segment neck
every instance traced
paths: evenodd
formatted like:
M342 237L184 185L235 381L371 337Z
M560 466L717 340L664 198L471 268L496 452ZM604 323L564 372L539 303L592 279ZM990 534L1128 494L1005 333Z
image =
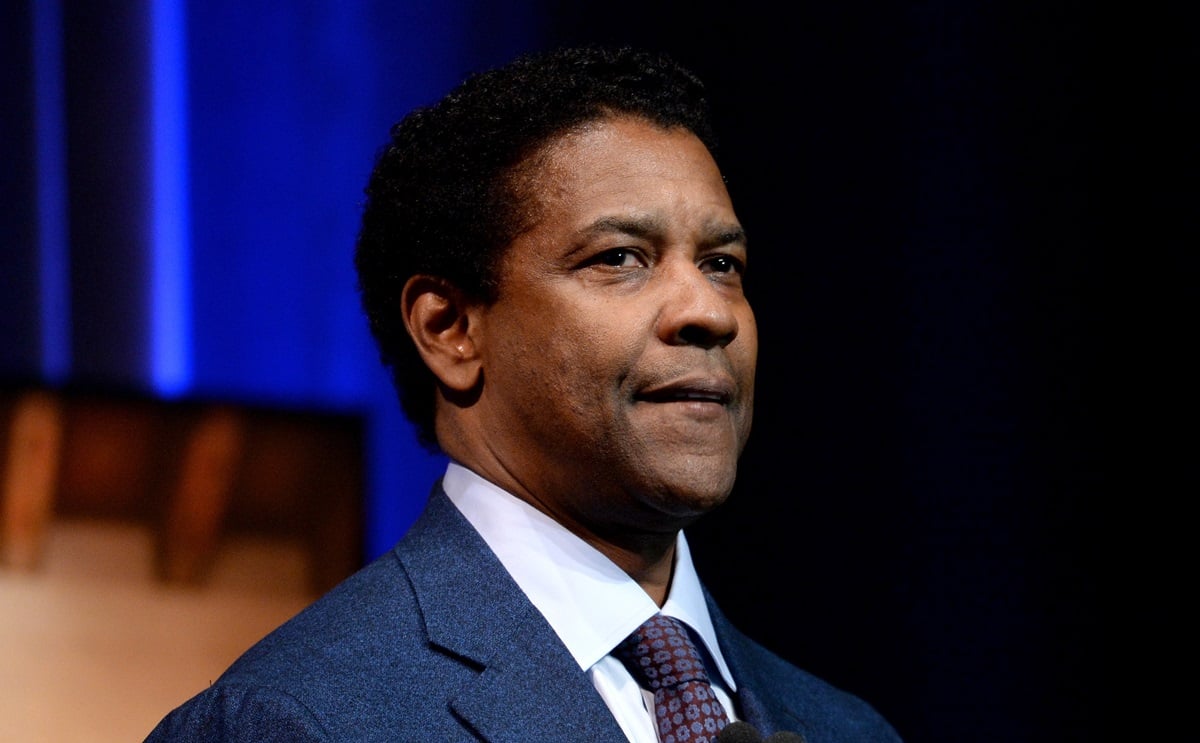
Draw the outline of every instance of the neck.
M633 515L588 507L585 499L566 497L547 498L538 496L539 491L567 492L567 487L529 487L523 479L512 475L497 459L477 457L474 449L442 445L451 458L485 479L545 514L607 557L634 580L661 607L665 602L671 584L678 533L690 520L666 517L650 508L644 506Z
M672 582L677 537L658 534L631 538L627 535L619 542L597 538L597 535L579 534L582 538L605 555L641 586L660 608L665 602Z

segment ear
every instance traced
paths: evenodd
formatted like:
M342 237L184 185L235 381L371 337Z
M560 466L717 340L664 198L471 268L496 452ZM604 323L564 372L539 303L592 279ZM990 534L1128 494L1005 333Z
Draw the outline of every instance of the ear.
M479 383L481 372L481 361L474 341L470 310L473 306L459 289L445 279L417 274L406 281L401 298L403 317L407 329L425 363L444 386L458 393L468 392Z

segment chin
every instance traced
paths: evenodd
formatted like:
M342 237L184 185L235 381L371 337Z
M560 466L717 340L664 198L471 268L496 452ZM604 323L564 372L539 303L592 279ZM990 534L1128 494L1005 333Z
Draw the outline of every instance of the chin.
M677 476L663 482L660 491L660 508L679 517L695 519L717 508L727 500L733 488L736 472L735 467L725 467L716 472L704 472L702 467L678 473Z

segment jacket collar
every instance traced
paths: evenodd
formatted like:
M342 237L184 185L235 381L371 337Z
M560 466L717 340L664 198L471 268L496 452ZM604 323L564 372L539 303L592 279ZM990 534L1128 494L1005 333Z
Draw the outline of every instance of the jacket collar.
M478 677L450 702L453 709L484 741L625 741L622 732L598 693L544 618L522 592L477 533L447 498L439 485L435 485L426 508L394 552L411 579L430 643L478 670Z
M778 677L773 677L767 666L773 661L768 661L766 651L733 626L716 605L715 600L706 590L706 597L716 633L731 672L738 681L737 703L740 717L760 731L764 736L782 730L797 732L806 729L805 715L776 692L779 688ZM775 663L783 662L774 658Z

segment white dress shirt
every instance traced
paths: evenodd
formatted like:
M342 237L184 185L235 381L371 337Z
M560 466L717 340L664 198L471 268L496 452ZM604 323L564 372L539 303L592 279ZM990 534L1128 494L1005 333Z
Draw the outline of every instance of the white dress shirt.
M737 688L721 653L683 532L678 535L672 581L666 601L661 610L636 582L607 557L542 512L455 462L449 463L442 486L453 503L481 535L529 599L538 608L606 702L628 739L634 743L659 743L653 716L653 694L640 688L621 662L608 653L656 611L682 620L698 634L716 664L720 678L712 677L713 688L732 721L735 717L730 696Z

